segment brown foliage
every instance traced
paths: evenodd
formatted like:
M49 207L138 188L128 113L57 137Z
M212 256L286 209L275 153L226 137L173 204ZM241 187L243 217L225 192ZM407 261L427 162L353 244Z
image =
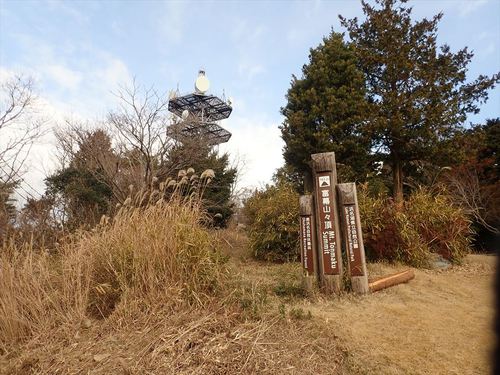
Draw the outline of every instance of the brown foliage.
M384 196L374 198L367 195L367 186L363 185L360 190L359 199L365 244L367 255L373 259L398 260L416 266L426 266L432 253L436 253L449 260L459 263L470 250L470 241L473 234L469 218L461 208L454 206L451 197L444 191L433 192L423 188L415 190L402 205L395 204L393 200Z

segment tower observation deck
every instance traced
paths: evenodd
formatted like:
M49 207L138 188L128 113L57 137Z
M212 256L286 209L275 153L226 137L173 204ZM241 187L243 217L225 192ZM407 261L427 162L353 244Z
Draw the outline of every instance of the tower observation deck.
M167 135L176 140L183 143L194 138L199 138L211 145L215 145L226 142L231 138L231 133L220 126L217 122L229 117L232 111L231 100L225 101L213 95L206 95L209 86L209 82L205 75L204 71L200 70L195 85L195 92L182 96L172 96L169 101L167 109L178 117L177 122L167 128Z

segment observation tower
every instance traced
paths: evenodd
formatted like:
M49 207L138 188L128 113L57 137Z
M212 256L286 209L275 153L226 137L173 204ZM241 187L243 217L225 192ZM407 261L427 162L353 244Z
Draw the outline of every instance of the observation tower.
M231 138L231 133L220 126L217 122L229 117L232 111L232 104L230 99L226 101L221 99L216 96L206 94L209 87L209 81L205 74L205 70L200 70L195 83L195 92L182 96L177 96L175 93L171 94L168 105L168 110L178 117L177 122L167 128L167 135L176 140L182 143L195 138L199 138L211 145L216 145L227 142Z

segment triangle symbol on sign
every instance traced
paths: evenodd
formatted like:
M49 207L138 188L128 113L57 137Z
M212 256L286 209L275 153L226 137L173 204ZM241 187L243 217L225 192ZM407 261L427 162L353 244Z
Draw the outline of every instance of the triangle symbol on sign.
M320 187L329 186L329 183L327 181L323 181L321 185L322 186Z

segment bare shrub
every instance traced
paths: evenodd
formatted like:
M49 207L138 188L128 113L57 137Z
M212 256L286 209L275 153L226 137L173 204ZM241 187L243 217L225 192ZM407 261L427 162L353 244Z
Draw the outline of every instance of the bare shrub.
M500 234L500 209L498 204L500 201L500 183L498 180L489 184L479 175L477 166L463 165L447 174L444 178L449 190L453 193L454 202L462 208L477 223L489 231L496 234Z

